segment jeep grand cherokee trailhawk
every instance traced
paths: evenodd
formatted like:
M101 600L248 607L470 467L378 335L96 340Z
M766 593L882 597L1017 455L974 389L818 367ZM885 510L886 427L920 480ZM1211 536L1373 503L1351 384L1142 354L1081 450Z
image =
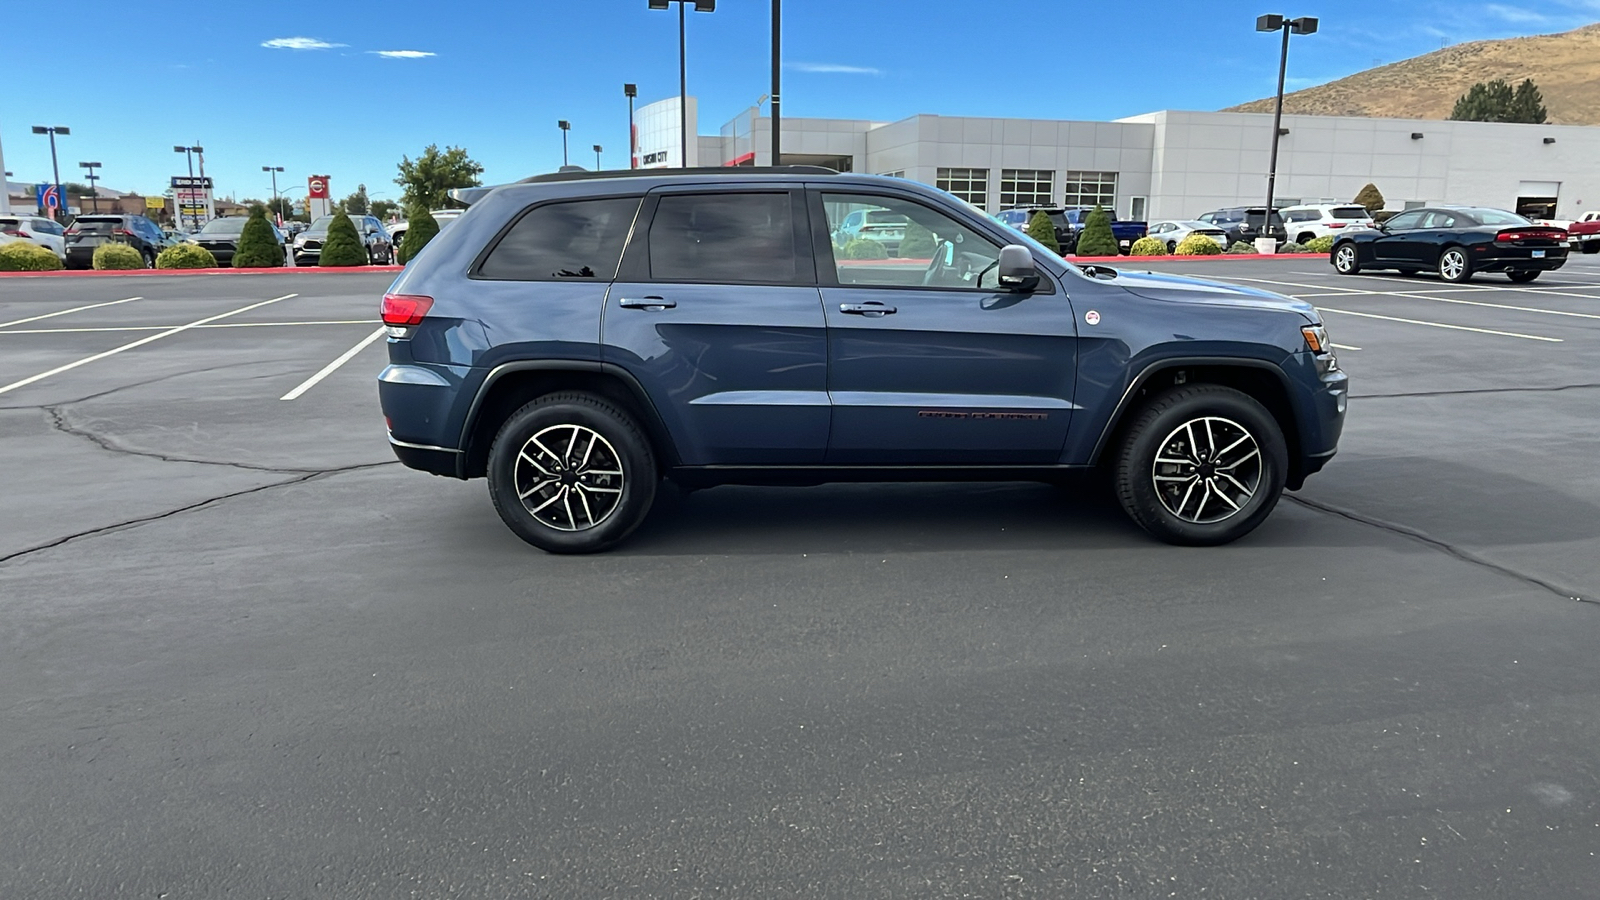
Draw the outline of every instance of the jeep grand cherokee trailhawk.
M842 480L1051 479L1097 466L1107 472L1125 511L1153 536L1179 544L1221 544L1249 533L1269 515L1284 488L1296 489L1334 454L1343 424L1348 388L1314 307L1276 294L1183 278L1074 266L947 194L903 179L788 167L557 174L454 193L471 208L421 252L382 300L390 360L378 383L392 448L409 467L464 479L485 476L499 515L525 541L552 552L593 552L621 542L645 517L662 477L691 487L722 483L811 484ZM851 259L832 239L853 213L881 212L907 224L894 252Z

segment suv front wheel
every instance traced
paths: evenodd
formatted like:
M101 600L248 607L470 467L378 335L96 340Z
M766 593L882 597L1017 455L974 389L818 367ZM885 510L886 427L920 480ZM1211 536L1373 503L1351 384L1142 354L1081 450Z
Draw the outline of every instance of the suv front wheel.
M642 522L653 502L658 479L657 465L647 440L631 417L600 397L583 393L559 393L539 398L521 407L503 423L490 449L487 471L489 491L497 512L514 533L530 544L552 553L586 553L604 550L622 541Z
M1217 545L1231 542L1254 530L1271 512L1281 495L1287 472L1287 447L1281 430L1271 414L1250 395L1219 385L1201 384L1180 388L1159 396L1140 411L1123 438L1115 470L1115 490L1125 511L1138 525L1165 542L1183 545Z

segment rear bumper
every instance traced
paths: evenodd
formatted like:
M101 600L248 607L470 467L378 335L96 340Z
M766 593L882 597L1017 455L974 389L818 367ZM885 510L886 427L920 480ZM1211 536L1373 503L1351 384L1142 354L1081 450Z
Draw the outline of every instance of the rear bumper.
M1565 247L1542 248L1543 257L1534 257L1535 250L1531 248L1508 248L1486 247L1473 253L1473 270L1481 272L1495 272L1509 270L1523 270L1546 271L1562 268L1567 259L1570 249Z
M390 436L389 440L391 448L398 460L407 467L447 477L460 477L458 467L460 451L447 448L401 442Z

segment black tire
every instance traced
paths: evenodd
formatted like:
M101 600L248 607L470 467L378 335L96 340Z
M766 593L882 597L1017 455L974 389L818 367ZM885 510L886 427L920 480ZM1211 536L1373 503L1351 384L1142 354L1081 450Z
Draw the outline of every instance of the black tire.
M1359 274L1361 269L1357 250L1353 242L1348 241L1335 245L1330 255L1330 260L1336 271L1342 275L1352 275Z
M1155 397L1137 413L1122 437L1114 469L1114 489L1125 512L1146 531L1169 544L1207 546L1229 543L1256 529L1270 514L1281 496L1288 469L1287 445L1277 421L1258 401L1243 392L1219 385L1199 384L1179 388ZM1182 458L1198 460L1194 465L1158 463L1158 451L1171 454L1180 442L1188 447ZM1226 448L1241 435L1248 437L1244 447ZM1207 458L1199 444L1208 442L1216 453ZM1211 427L1210 437L1189 429ZM1207 493L1196 496L1192 489L1203 487ZM1256 453L1245 454L1252 440ZM1220 500L1213 498L1212 490L1219 491ZM1192 443L1183 435L1194 432Z
M1585 241L1581 245L1581 253L1588 254L1600 253L1600 240Z
M1511 282L1520 284L1534 282L1539 276L1542 270L1509 270L1505 273Z
M156 266L156 254L149 250L143 250L141 254L146 269L154 269Z
M490 497L503 522L524 541L548 552L567 554L599 552L620 543L643 521L653 502L659 478L656 460L644 433L630 416L606 400L588 393L567 392L543 396L521 407L503 422L490 450L487 472ZM567 447L550 447L550 440L569 441ZM534 511L542 503L548 514ZM530 495L526 503L519 494Z
M1464 283L1470 281L1473 275L1470 258L1463 247L1457 246L1449 246L1441 253L1437 263L1437 270L1441 280L1452 283Z
M1177 241L1170 241L1167 244L1167 248L1170 255L1176 252L1177 245Z
M1307 232L1299 235L1296 239L1296 243L1299 243L1303 245L1308 244L1317 237L1311 233Z

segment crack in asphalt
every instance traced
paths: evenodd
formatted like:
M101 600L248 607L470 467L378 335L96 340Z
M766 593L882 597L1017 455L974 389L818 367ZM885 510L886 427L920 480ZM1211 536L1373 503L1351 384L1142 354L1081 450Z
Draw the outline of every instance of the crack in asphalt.
M1570 601L1600 605L1600 599L1584 596L1579 592L1535 576L1486 559L1476 554L1415 528L1300 496L1285 494L1284 498L1305 507L1393 533L1425 544L1467 563L1487 569L1533 586Z
M326 470L268 466L232 461L223 461L175 456L152 451L140 450L122 446L109 437L98 434L84 427L71 425L61 405L49 405L41 408L50 416L52 426L59 432L84 439L98 447L109 452L155 459L168 462L183 463L228 467L251 471L285 474L317 474Z
M1600 388L1600 383L1583 383L1578 384L1538 387L1510 387L1388 393L1351 395L1351 400L1423 397L1457 395L1510 393L1528 392L1545 393L1584 389Z
M46 543L0 556L0 565L46 550L52 549L81 539L137 526L173 517L183 513L205 508L232 499L282 487L305 483L320 478L337 474L398 464L398 460L373 463L364 463L304 473L297 477L215 496L159 513L135 518L66 535Z

